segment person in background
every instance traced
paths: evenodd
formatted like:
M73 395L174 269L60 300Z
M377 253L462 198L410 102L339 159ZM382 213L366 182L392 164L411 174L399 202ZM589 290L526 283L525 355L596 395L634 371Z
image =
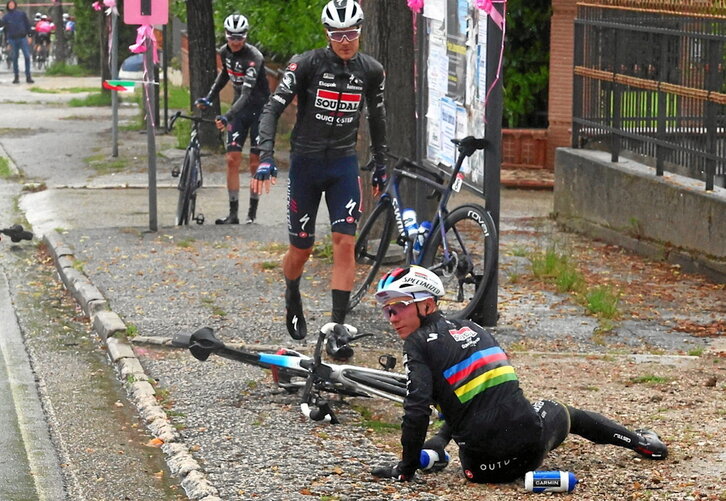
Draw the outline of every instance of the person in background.
M242 159L242 148L249 132L250 137L249 174L254 175L259 164L259 152L257 148L258 122L261 110L270 94L262 52L247 42L249 23L245 16L233 14L226 18L224 23L226 42L218 51L221 57L223 67L207 95L194 103L201 109L211 106L211 102L228 82L232 82L234 90L234 101L227 114L216 117L216 125L221 130L227 129L228 136L226 160L227 168L227 185L229 200L229 214L224 218L217 219L215 224L239 224L239 194L240 188L239 171ZM252 224L256 218L260 195L251 190L246 224Z
M445 448L452 438L456 441L464 474L468 480L478 483L502 483L511 482L538 468L548 453L560 445L570 432L599 444L610 444L630 449L648 459L661 460L667 458L667 448L656 433L648 429L631 430L597 413L578 409L553 400L528 401L520 387L518 377L506 354L489 331L470 321L448 319L438 310L437 299L445 294L441 280L434 272L419 266L391 270L379 282L376 298L384 314L403 341L405 371L408 379L401 438L403 457L399 463L376 468L372 472L373 476L410 481L418 468L421 449L435 450L440 458L445 458ZM436 406L445 422L436 435L425 440L432 406Z
M331 224L333 252L333 266L331 283L332 307L331 321L344 323L355 272L354 248L356 227L361 214L361 190L356 146L358 129L364 103L367 108L375 170L372 180L374 196L383 188L386 178L385 162L386 138L385 110L383 97L385 74L382 65L372 57L359 52L360 37L364 17L362 7L355 0L332 0L324 6L321 17L328 39L328 46L308 51L291 59L275 92L265 106L260 121L260 139L261 163L252 182L256 193L268 192L276 177L277 170L274 158L274 142L278 119L286 107L297 97L297 118L292 134L288 194L288 231L290 243L283 260L283 272L286 285L285 300L287 329L293 339L303 339L307 332L300 291L300 282L304 267L311 254L315 238L316 215L324 191Z
M16 84L20 83L19 76L19 66L18 62L20 50L24 55L26 83L34 83L31 74L30 50L28 38L31 34L31 24L25 12L18 10L16 0L9 0L6 5L6 12L2 19L2 23L7 41L11 48L11 56L13 64L14 79L12 83Z

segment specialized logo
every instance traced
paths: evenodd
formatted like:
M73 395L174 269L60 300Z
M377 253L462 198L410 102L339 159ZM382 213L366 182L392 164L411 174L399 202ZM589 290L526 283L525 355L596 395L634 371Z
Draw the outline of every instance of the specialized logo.
M427 336L426 342L430 342L435 341L438 339L438 333L434 332L430 333L429 332L428 338Z
M305 214L305 215L298 219L301 224L301 229L304 233L306 224L309 222L310 218L308 214Z
M348 214L352 216L352 212L355 208L357 204L355 200L351 199L350 199L348 203L344 207L348 210Z
M350 112L356 112L360 106L361 98L361 94L349 93L341 93L330 91L323 89L317 89L315 104L316 107L329 111Z

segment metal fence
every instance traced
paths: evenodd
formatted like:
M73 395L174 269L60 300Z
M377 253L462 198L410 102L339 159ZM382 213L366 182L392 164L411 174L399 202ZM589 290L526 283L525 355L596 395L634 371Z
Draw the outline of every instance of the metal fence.
M665 170L705 181L706 190L713 190L714 184L726 186L726 5L723 0L708 1L698 0L602 0L596 3L579 3L575 28L573 111L573 146L610 151L614 162L623 154L655 167L658 176Z

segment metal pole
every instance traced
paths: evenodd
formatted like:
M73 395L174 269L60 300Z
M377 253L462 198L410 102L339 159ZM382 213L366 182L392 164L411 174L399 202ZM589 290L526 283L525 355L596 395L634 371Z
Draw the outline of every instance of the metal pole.
M488 148L484 151L485 157L484 183L485 203L485 208L491 214L498 236L499 232L500 206L501 146L502 137L501 126L503 111L503 91L501 75L497 76L502 38L502 30L487 16L488 27L487 32L487 45L486 78L487 86L497 80L486 103L485 115L486 125L485 137L488 142ZM498 318L498 256L499 248L495 247L493 255L493 269L491 278L487 283L486 290L476 312L477 320L484 326L496 326ZM495 3L495 7L501 14L502 9L501 4Z
M170 30L168 30L168 24L163 24L163 59L164 101L164 130L168 131L168 71L169 45L168 38Z
M155 92L154 85L154 77L153 44L151 40L147 38L145 42L146 49L145 54L145 74L144 89L146 109L147 135L148 167L149 199L149 230L155 233L158 229L157 220L157 197L156 174L156 157L154 113L155 108L154 99Z
M112 28L111 39L111 66L110 70L111 76L114 80L118 78L118 15L112 12L111 17ZM113 90L112 93L112 157L118 157L118 91Z

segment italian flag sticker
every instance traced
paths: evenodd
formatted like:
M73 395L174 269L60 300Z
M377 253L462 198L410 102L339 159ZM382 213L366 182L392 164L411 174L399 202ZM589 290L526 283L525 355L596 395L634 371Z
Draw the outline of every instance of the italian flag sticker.
M118 91L123 91L132 90L137 82L132 81L122 80L107 80L103 82L103 87L107 89Z

